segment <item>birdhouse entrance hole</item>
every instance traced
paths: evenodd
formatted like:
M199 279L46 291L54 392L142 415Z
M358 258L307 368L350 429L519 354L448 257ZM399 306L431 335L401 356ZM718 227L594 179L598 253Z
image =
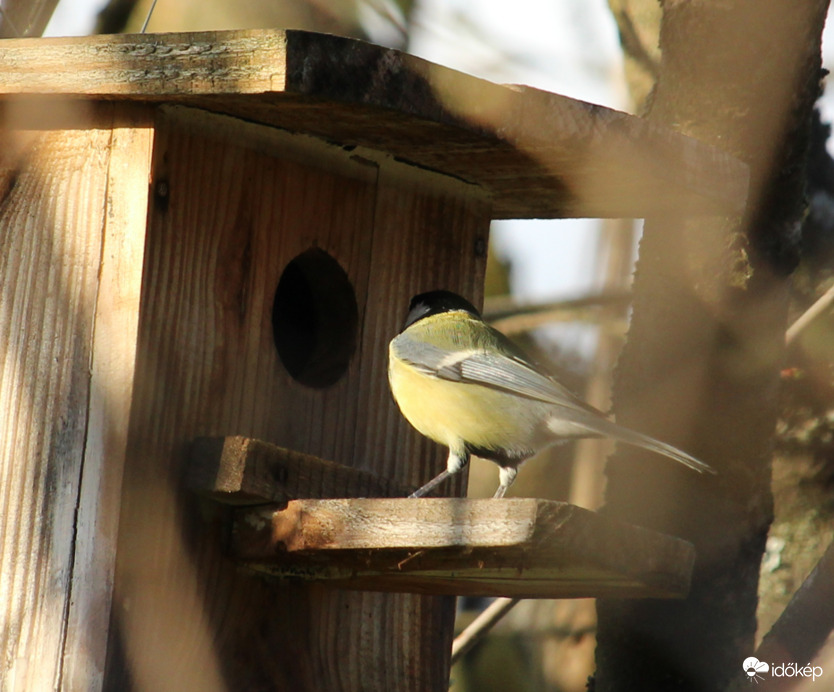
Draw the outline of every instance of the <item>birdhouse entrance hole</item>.
M356 346L358 311L354 290L345 271L334 258L321 249L311 248L292 259L282 273L275 293L272 316L274 342L283 365L294 379L307 386L321 388L333 385L346 371Z

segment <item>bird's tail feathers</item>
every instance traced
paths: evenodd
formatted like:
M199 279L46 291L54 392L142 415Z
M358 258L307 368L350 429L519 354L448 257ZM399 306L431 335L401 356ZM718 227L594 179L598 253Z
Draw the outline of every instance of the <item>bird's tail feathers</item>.
M689 454L673 446L646 435L618 425L608 420L595 418L591 420L575 420L576 423L587 428L589 432L595 435L601 435L660 454L677 461L692 469L701 473L705 472L715 474L716 472L712 467Z

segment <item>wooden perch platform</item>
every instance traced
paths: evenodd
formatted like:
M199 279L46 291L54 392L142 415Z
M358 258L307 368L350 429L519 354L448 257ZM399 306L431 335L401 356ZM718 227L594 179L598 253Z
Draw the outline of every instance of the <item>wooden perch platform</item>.
M279 576L328 581L329 585L352 589L458 595L563 598L598 597L681 597L687 595L694 554L692 546L684 541L599 517L594 513L565 503L532 499L473 500L452 498L296 500L283 509L267 508L239 510L233 524L232 557L255 569Z
M45 108L42 98L179 103L322 138L350 151L357 147L379 151L417 167L439 171L484 188L493 199L493 218L641 217L669 210L697 213L737 213L746 203L748 167L728 154L640 118L625 113L524 86L497 85L397 51L346 38L298 31L251 30L196 33L4 40L0 58L0 100L35 96L34 108L11 108L5 118L23 117L30 126L66 109Z
M344 495L406 493L401 489L362 471L281 449L260 441L237 438L198 440L195 445L188 485L203 495L234 504L279 501L286 504L234 509L230 552L233 558L253 569L284 578L315 580L340 588L432 594L564 598L595 597L682 597L687 594L695 549L685 541L601 517L595 513L566 503L532 499L475 500L446 498L412 499L289 499L293 497L333 497L340 492Z

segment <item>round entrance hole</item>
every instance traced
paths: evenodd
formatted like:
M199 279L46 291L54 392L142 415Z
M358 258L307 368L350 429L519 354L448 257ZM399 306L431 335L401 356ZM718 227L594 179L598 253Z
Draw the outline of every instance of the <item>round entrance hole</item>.
M313 248L299 255L289 262L279 280L273 303L272 320L274 341L282 363L292 377L306 386L321 388L334 384L346 371L356 346L358 311L354 290L345 272L335 259L323 250Z

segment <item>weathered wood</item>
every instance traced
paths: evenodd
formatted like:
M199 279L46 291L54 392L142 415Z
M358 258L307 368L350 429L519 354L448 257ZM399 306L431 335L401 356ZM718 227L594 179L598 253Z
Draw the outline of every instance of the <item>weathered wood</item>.
M105 210L102 221L103 233L90 367L90 386L83 472L80 481L76 520L71 606L68 611L63 676L67 688L101 689L103 683L116 558L122 479L127 449L127 434L134 382L134 371L148 200L148 179L153 143L153 110L126 104L117 104L111 134Z
M283 576L300 576L354 589L461 595L498 595L557 598L599 596L624 597L685 596L694 555L691 546L679 540L601 518L575 506L539 500L421 502L403 498L395 502L289 502L293 499L404 496L407 488L362 471L244 437L199 438L193 442L187 480L190 489L219 502L234 505L274 503L270 506L235 513L232 554L255 569Z
M344 588L436 594L556 598L615 597L685 597L695 554L691 545L681 540L605 518L567 503L533 499L481 500L436 498L428 499L295 500L285 508L263 507L237 510L233 528L231 552L236 559L257 570L280 576L319 580Z
M107 689L155 689L430 690L446 686L454 609L452 599L404 594L379 594L329 590L287 582L275 585L231 562L222 550L230 509L196 497L184 484L190 442L197 437L238 434L266 440L292 450L350 465L402 484L417 485L443 466L443 451L411 430L394 405L386 383L387 342L397 331L411 295L441 284L480 301L490 212L489 202L477 187L429 172L411 170L387 157L371 159L303 137L185 108L162 109L156 127L151 183L152 196L143 281L134 390L124 484ZM313 388L296 381L283 366L274 344L271 314L276 285L289 262L312 247L327 253L346 271L358 305L358 345L344 375L330 386ZM368 665L382 659L391 665Z
M115 537L134 354L145 215L148 184L142 184L142 170L149 166L151 137L146 108L127 104L115 108L111 105L63 112L65 127L46 133L19 128L3 130L0 151L0 366L0 663L0 689L95 689L101 686L115 561Z
M492 196L494 218L641 217L666 210L704 212L740 210L746 202L747 167L718 150L631 115L527 87L497 85L391 50L347 38L297 31L251 30L239 31L4 41L0 62L0 98L61 95L73 97L178 102L300 132L317 135L347 147L365 146L481 186Z
M297 498L374 497L406 497L413 489L365 471L286 449L258 440L238 436L222 438L199 438L193 442L187 478L188 487L199 494L225 504L244 505L272 503L282 504Z

